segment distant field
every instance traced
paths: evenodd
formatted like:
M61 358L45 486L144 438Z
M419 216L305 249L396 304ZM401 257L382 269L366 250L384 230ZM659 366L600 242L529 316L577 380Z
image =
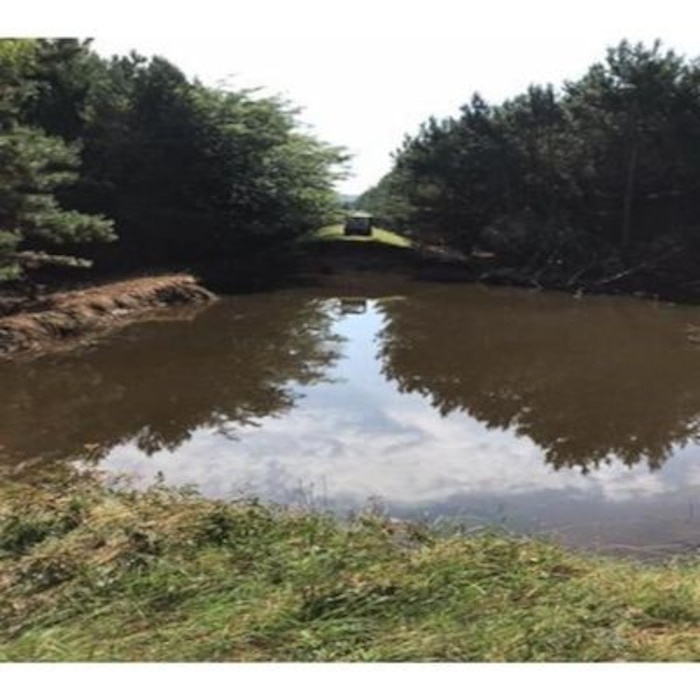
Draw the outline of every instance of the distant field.
M304 237L303 241L328 241L337 239L345 241L355 241L359 243L377 243L399 247L406 248L412 247L412 242L407 238L398 234L376 227L373 228L372 236L344 236L342 223L323 227L323 228Z

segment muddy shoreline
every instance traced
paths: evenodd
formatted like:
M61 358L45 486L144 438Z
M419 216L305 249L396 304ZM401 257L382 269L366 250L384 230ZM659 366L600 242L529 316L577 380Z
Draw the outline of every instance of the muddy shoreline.
M67 348L95 335L99 335L171 309L205 305L215 300L216 296L196 282L191 275L178 274L145 277L50 294L45 297L25 302L13 313L0 316L0 361L23 356L33 356Z
M577 275L568 270L552 268L537 270L513 265L494 256L463 255L450 250L433 247L408 249L362 245L335 241L324 244L315 243L301 260L302 276L321 284L335 274L358 272L388 273L403 275L411 279L444 283L476 283L492 286L506 286L569 293L576 296L587 295L603 295L635 297L684 304L700 304L700 277L696 277L692 269L685 270L681 278L676 277L672 270L639 268L628 271L593 271L587 275Z
M463 255L441 248L401 248L378 244L358 244L348 241L332 241L303 246L297 253L290 275L258 275L256 290L295 286L313 286L361 294L367 283L365 273L388 276L390 285L400 284L400 278L446 283L477 283L492 286L507 286L570 293L574 295L620 295L686 304L700 304L700 283L694 279L676 280L648 271L627 275L601 283L600 279L572 279L562 271L550 270L542 274L510 266L496 259ZM171 315L175 309L196 309L217 299L209 287L231 294L248 290L238 275L225 275L226 285L211 285L205 272L203 284L188 274L158 274L58 291L35 298L9 297L0 300L0 361L62 350L128 324L156 316ZM357 283L348 286L349 275L357 276ZM242 284L231 284L233 278Z

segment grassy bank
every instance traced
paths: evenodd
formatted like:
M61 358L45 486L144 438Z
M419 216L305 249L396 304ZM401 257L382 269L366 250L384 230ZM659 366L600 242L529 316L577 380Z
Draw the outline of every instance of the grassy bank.
M270 508L254 504L226 505L158 488L142 493L109 490L94 480L69 476L56 483L2 485L0 527L0 658L6 660L392 661L695 660L700 652L700 567L694 564L651 566L586 558L545 543L493 536L441 537L417 527L399 526L369 514L342 525L323 515Z
M365 236L355 235L345 236L342 223L324 227L317 231L311 233L302 239L302 243L317 242L342 241L350 241L368 245L377 245L392 246L402 248L409 248L413 245L408 238L390 231L373 226L373 231L371 236Z

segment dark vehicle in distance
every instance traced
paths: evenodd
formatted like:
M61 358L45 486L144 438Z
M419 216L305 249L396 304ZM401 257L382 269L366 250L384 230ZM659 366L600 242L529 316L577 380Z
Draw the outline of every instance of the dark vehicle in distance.
M373 220L371 214L364 212L352 212L346 216L344 228L344 235L361 235L372 236L372 231Z

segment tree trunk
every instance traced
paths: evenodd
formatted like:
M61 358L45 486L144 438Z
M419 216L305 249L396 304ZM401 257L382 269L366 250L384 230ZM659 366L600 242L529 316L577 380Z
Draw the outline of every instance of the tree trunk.
M636 140L633 143L628 163L626 183L623 207L623 218L621 236L621 245L624 251L628 249L631 241L632 208L638 156L638 144Z

